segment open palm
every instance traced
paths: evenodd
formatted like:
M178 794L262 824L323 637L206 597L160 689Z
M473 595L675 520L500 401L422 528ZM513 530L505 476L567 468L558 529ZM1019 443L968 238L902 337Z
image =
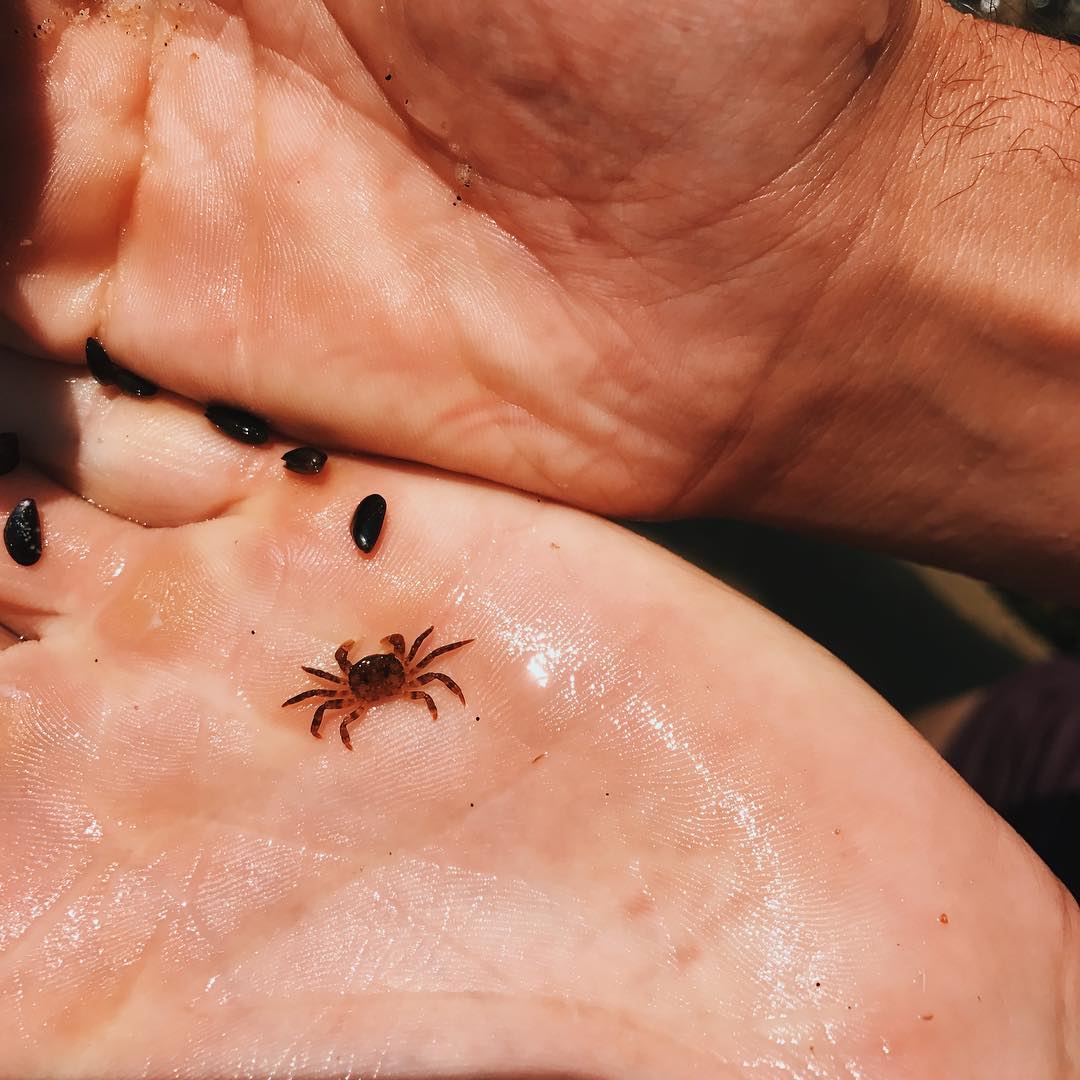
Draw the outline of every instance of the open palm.
M286 430L345 447L417 460L539 491L610 513L699 505L701 496L748 478L727 460L744 434L752 400L775 364L785 362L789 387L808 377L800 330L836 273L867 209L849 194L848 162L876 114L864 82L895 19L886 0L771 4L767 16L748 4L473 0L91 4L25 0L4 37L0 116L7 165L0 187L6 208L0 300L9 346L75 361L88 334L98 336L126 364L195 400L224 399L264 412Z
M833 659L751 604L643 541L569 509L418 470L335 457L317 479L286 474L274 449L243 449L212 432L193 407L173 401L131 402L50 364L6 358L0 375L23 386L21 402L0 404L0 428L19 420L36 464L86 495L87 461L95 460L97 509L25 465L0 480L0 504L33 495L41 507L47 547L36 567L0 566L2 620L34 638L0 653L0 988L3 1076L254 1075L690 1077L694 1076L1007 1077L1063 1075L1076 1062L1077 908L1025 847L890 710ZM434 623L438 640L477 639L442 659L470 707L436 684L437 723L420 700L383 703L351 728L354 752L308 733L309 712L279 707L350 637L364 654L394 631L412 635ZM347 529L354 504L376 490L391 507L379 547L361 556Z

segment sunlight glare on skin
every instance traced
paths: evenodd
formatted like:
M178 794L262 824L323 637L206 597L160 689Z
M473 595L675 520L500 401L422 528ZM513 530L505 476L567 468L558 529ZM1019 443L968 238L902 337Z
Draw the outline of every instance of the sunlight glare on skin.
M534 680L542 689L548 687L550 665L558 661L561 655L561 650L552 648L546 651L535 653L531 658L527 666L527 670Z
M116 579L123 573L126 567L126 560L122 555L118 555L114 558L111 571L106 574L103 584L107 586L113 584Z
M29 706L31 700L31 696L29 692L12 683L0 684L0 698L4 703L13 707L18 706Z
M515 619L506 610L497 610L491 605L488 610L489 617L497 617L497 624L489 631L511 662L524 663L524 669L532 686L554 694L552 716L564 716L567 708L580 708L581 703L574 700L576 685L570 678L586 667L601 667L615 659L596 643L598 635L585 616L560 606L554 611L547 611L542 619L519 614Z

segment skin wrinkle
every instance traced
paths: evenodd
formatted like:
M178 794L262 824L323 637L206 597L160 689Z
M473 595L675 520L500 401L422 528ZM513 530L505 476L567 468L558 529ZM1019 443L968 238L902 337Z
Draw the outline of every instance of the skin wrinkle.
M243 22L253 57L257 51L278 58L281 62L302 72L328 92L343 109L364 123L375 125L385 134L392 134L388 125L384 125L382 109L378 113L364 109L364 103L348 97L335 85L313 67L283 52L266 39L266 35L253 30L250 22ZM337 17L329 4L324 0L319 5L328 22L336 28L341 42L351 46ZM240 21L240 11L230 9L218 0L207 0L208 5L217 10L225 17ZM381 89L382 79L368 69L369 89ZM392 104L383 92L379 106ZM305 23L302 30L306 36L310 33L309 24Z
M785 328L769 349L755 381L729 425L708 446L700 458L700 465L688 472L686 482L675 490L664 513L676 517L683 507L692 506L701 501L699 493L715 474L723 470L725 459L734 460L755 426L756 412L764 412L759 402L783 364L785 356L793 350L801 349L801 339L805 327L820 299L828 293L828 286L851 256L861 231L858 227L828 271L815 297L808 298L805 312L790 314ZM743 471L737 484L729 489L728 496L733 505L752 508L756 492L772 483L777 469L783 470L783 463L765 461L754 471ZM811 408L801 408L802 418L817 415L811 403ZM792 427L802 426L786 418L785 423Z
M49 931L50 925L55 926L64 903L76 890L83 881L100 875L103 869L118 869L118 863L103 858L99 853L90 855L88 859L69 881L53 896L45 899L45 910L36 918L31 916L20 933L12 933L10 926L4 926L4 955L18 956L21 949L24 953L30 946L40 942Z
M494 77L495 85L509 92L510 100L518 104L528 102L532 108L526 110L526 117L542 123L542 118L551 115L573 114L579 122L589 124L589 112L574 107L574 99L567 87L574 77L580 85L580 75L557 68L545 77L528 78L515 73L504 73ZM425 47L423 29L414 22L410 25L410 9L406 6L404 10L407 27L421 44L421 51L428 61L437 66L436 57ZM544 57L549 59L558 55L552 40L552 23L548 19L540 28L546 35L547 48L543 50ZM633 163L620 164L620 173L614 177L606 177L608 192L621 181L625 181L633 170ZM541 184L541 189L556 193L571 203L577 202L559 190L557 184L537 175L535 182ZM537 28L535 20L531 28L535 36ZM444 70L444 74L453 79L452 73Z
M47 607L37 604L32 606L9 602L4 602L3 609L8 617L13 617L17 621L20 617L25 618L31 616L45 620L61 617L62 612L57 607ZM10 628L6 622L1 624L3 628L21 639L19 631ZM33 640L32 637L25 640Z
M656 157L658 153L671 143L680 130L689 124L690 120L685 114L677 126L659 134L659 141L653 140L646 149L646 140L638 138L638 142L642 143L641 157L637 163L638 167L648 157ZM574 101L566 92L566 78L557 78L554 74L536 84L548 94L554 92L567 101ZM588 197L593 201L605 201L620 183L624 183L636 171L636 167L626 167L613 185L608 185L603 195ZM847 107L848 102L844 101L837 110L835 115L824 126L825 131ZM796 155L796 164L814 145L815 139L808 143ZM761 184L762 189L770 188L778 177L765 177ZM707 109L710 98L706 97L698 106ZM635 134L642 135L651 134L640 128ZM585 201L576 194L572 201L579 202ZM714 94L720 91L714 87L709 94ZM555 54L556 50L552 47L548 52ZM583 89L583 97L590 92ZM530 100L536 101L535 93ZM550 108L545 108L544 112L550 112ZM727 207L730 211L736 207ZM565 110L554 110L558 113ZM587 109L583 114L588 115Z
M543 1006L557 1013L572 1013L578 1016L600 1013L604 1018L623 1030L647 1034L655 1038L659 1044L682 1047L682 1040L674 1037L669 1032L640 1021L626 1009L597 1008L581 1001L569 1001L560 996L540 995L537 999ZM511 1069L506 1072L489 1073L486 1069L478 1074L473 1068L462 1073L463 1079L474 1080L478 1077L489 1076L499 1079L523 1076L531 1077L564 1076L577 1077L577 1073L565 1073L560 1070L522 1073L518 1070ZM501 1002L502 996L485 992L470 991L446 996L469 1000ZM723 1061L707 1051L697 1051L691 1056L699 1062L709 1061L713 1066L733 1064ZM385 1075L392 1077L400 1075L392 1071ZM397 991L398 995L407 996L409 992Z
M522 439L517 415L524 412L533 423L552 433L565 438L570 433L564 424L557 422L565 415L562 410L548 411L548 415L541 417L535 407L526 403L522 394L511 395L507 392L516 384L505 380L502 387L496 385L494 369L474 363L468 370L475 383L490 394L503 406L508 407L513 418L510 422L499 425L501 433L511 447L505 457L522 462L527 462L533 476L539 478L552 487L565 487L570 485L554 480L555 475L545 463L553 457L546 445L539 454L533 448L538 441L534 436ZM568 294L560 286L553 265L545 260L537 249L529 249L528 254L533 263L544 271L550 283L559 287L562 301L562 313L576 330L582 330L583 315L579 315ZM594 226L582 207L553 192L552 196ZM511 228L495 219L500 230L524 247L523 241ZM416 128L409 114L400 114L411 130ZM434 148L439 149L431 135L426 137ZM600 405L599 399L590 399L594 408ZM489 187L490 181L481 177L479 181ZM468 204L462 204L462 212L469 212ZM580 471L585 472L588 467L583 461ZM393 108L392 99L387 99ZM492 197L497 203L497 194Z
M781 342L768 351L770 359L766 361L752 391L747 395L727 430L718 435L699 457L703 463L688 474L684 482L674 490L667 505L661 511L661 516L674 513L693 502L695 492L721 469L720 455L733 456L749 433L754 412L754 402L760 395L760 389L780 361ZM749 203L765 197L766 193L784 176L799 169L804 162L831 133L828 124L815 141L808 144L793 163L776 177L763 183L744 203ZM873 71L873 65L853 89L851 95L829 123L836 124L855 100L865 93L866 79ZM773 246L755 252L752 263L763 260L783 244L790 243L790 237L778 233ZM729 269L728 277L735 277L750 264L735 264ZM789 339L798 333L798 323L792 321L782 340ZM835 267L828 274L819 291L824 293L828 281L836 272ZM636 257L632 259L636 264L642 265ZM632 470L626 469L628 475L633 475Z
M558 436L567 443L572 443L571 419L566 411L557 407L557 401L552 397L542 418L534 404L526 404L523 393L511 394L515 383L505 381L502 387L496 387L494 368L472 365L469 370L474 382L512 410L525 412L533 423ZM520 461L527 461L533 476L541 478L549 487L556 489L572 487L573 480L557 479L557 473L547 463L554 458L548 445L535 438L521 439L521 427L515 415L515 420L501 426L508 439L514 442L512 456ZM606 399L598 395L580 395L580 382L576 392L571 392L580 405L587 401L590 411L602 410L607 429L616 428L614 406L604 405ZM563 313L584 339L584 316L578 313L577 307L560 287ZM545 272L552 284L559 284L551 266L533 251L532 258ZM582 383L594 378L602 365L594 363L591 371L586 371L581 378ZM609 318L608 325L625 338L625 331ZM560 455L556 470L565 469L565 458ZM578 471L583 474L589 467L583 459ZM594 432L597 428L596 419L590 419L588 426Z
M151 15L155 25L154 33L148 35L147 62L145 81L139 95L143 102L141 125L143 133L143 148L138 162L134 164L129 186L129 195L126 213L120 213L121 227L117 229L115 246L112 259L105 261L105 269L98 285L97 318L93 324L93 332L87 336L101 337L104 332L103 327L108 312L111 283L121 263L129 225L132 219L138 195L140 181L145 173L150 158L152 142L152 122L150 112L150 104L153 91L153 79L154 63L152 55L157 42L162 39L162 25L160 15L156 18Z
M558 478L558 472L566 470L566 456L551 453L550 445L536 439L535 434L522 435L522 426L518 418L523 412L533 425L540 427L570 444L574 441L569 426L570 419L563 410L555 409L554 398L543 416L539 414L534 403L526 404L523 394L509 394L516 384L503 380L503 386L497 386L493 369L475 365L469 368L473 381L499 402L501 409L510 409L513 420L500 425L501 434L511 446L507 456L520 462L527 462L533 477L539 478L550 488L567 488L573 485L572 480ZM616 427L613 406L605 406L605 397L581 394L579 389L570 395L580 403L587 402L590 410L603 410L608 429ZM567 296L564 311L575 326L579 321ZM578 469L579 474L585 474L591 466L583 459ZM596 424L594 419L589 426L595 430Z
M326 82L311 68L301 65L265 42L258 41L245 23L245 32L253 69L258 74L262 68L257 61L256 50L274 56L306 73L313 79L347 110L366 122L375 122L375 117L364 111L359 103L341 96L334 86ZM155 62L151 51L148 55L148 73L144 115L145 149L133 183L132 197L125 223L117 230L118 242L116 263L119 264L122 251L121 246L130 231L129 227L136 198L139 180L144 174L151 152L152 143L151 132L152 126L150 105L154 85L149 73L153 72ZM234 318L234 354L239 361L240 372L251 371L253 363L243 358L244 333L242 325ZM254 153L258 156L260 133L265 130L257 121L261 114L258 92L252 96L252 113L255 134ZM248 401L254 375L249 375L243 386L235 383L232 393L239 400ZM212 7L219 11L228 21L235 21L237 13L229 11L219 3L211 3ZM249 182L246 189L252 207L257 204L258 186ZM234 296L238 296L243 292L242 283L232 281L231 286ZM378 125L380 135L390 134L390 130L379 118ZM257 244L259 239L245 230L245 236L251 244ZM250 254L242 265L258 265ZM160 30L161 15L156 20ZM372 85L378 85L373 76Z
M628 1011L616 1010L606 1005L600 1010L607 1015L618 1018L622 1022L640 1031L671 1038L671 1036L633 1018ZM578 1010L588 1011L591 1007L579 1001L568 1002L563 997L551 998L541 997L539 1000ZM450 996L471 998L482 997L499 997L500 995L485 991L481 993L474 991L456 993ZM414 910L409 917L413 924L427 927L430 931L433 924L417 918ZM394 906L395 914L409 913L399 899ZM446 945L453 949L459 947L447 940ZM493 974L497 972L497 968L487 965ZM433 934L433 938L439 938L438 934ZM396 991L401 994L409 991ZM440 996L447 996L441 992Z
M400 898L394 904L395 914L403 916L409 921L410 927L421 927L428 932L429 940L433 942L432 949L439 948L449 951L466 960L470 967L480 969L488 974L491 985L497 988L497 992L505 993L511 990L513 984L503 971L502 966L498 962L484 959L463 943L459 943L446 933L445 916L443 925L439 927L435 919L428 920L422 917L415 905L409 905ZM454 868L446 863L437 868L445 872L452 872Z
M14 958L26 954L39 947L58 930L65 915L65 907L70 898L79 895L80 887L91 882L104 887L113 878L123 873L119 863L106 857L96 848L72 879L66 883L56 895L47 899L45 911L35 919L31 918L21 933L13 937L6 937L4 951Z
M960 140L950 145L948 155L937 155L937 161L916 161L917 165L929 172L932 165L945 176L944 169L954 162L954 148L960 146L967 150L971 148L973 141L984 141L992 139L999 143L1012 133L999 126L998 130L993 132L986 130L977 134L972 128L978 127L978 123L972 124L971 118L972 114L980 112L983 106L981 102L975 101L975 108L971 108L970 98L973 91L970 90L971 82L963 78L971 69L970 63L966 68L953 57L949 59L949 78L961 78L959 90L966 91L966 95L960 102L950 101L949 105L952 113L960 113L963 108L969 110L961 117L965 130L955 133L962 136ZM1040 350L1034 340L1038 328L1032 325L1032 348L1027 351L1034 354L1033 363L1037 365L1046 363L1045 350ZM932 128L928 125L924 115L922 121L924 128L924 141L930 138L932 129L939 131L935 139L944 138L948 133L941 130L941 127ZM1000 327L991 326L986 332L994 338L1000 345L1001 339ZM1000 308L1000 300L1008 298L1008 291L1003 292L999 286L994 290L996 302ZM971 180L985 181L989 177L981 175L981 170L965 179L966 184L971 185ZM993 95L992 104L996 105L995 114L1001 110L1001 106L997 102L1006 100L1002 94ZM946 230L952 229L955 237L956 226L952 222L943 220L942 224ZM1064 342L1070 337L1067 328L1062 327L1061 337ZM972 310L978 310L978 305L973 300L969 299L968 307ZM928 292L927 296L940 297L943 293L939 291ZM964 49L958 49L957 54L963 57ZM964 157L956 157L955 161L963 161ZM951 26L946 29L951 32L955 29ZM955 202L950 205L950 210L956 206ZM908 277L915 276L909 270ZM961 76L955 75L959 68ZM976 86L976 90L981 91L981 86ZM937 108L938 113L945 111ZM980 164L986 164L984 159ZM897 260L898 264L904 260ZM924 289L927 284L923 282ZM927 263L924 259L923 266ZM962 184L957 187L966 186ZM874 231L879 231L876 227Z

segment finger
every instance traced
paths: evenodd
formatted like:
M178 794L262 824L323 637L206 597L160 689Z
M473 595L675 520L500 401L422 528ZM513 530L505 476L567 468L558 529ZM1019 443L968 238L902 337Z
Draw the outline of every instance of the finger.
M7 550L0 551L0 623L12 632L25 637L39 637L48 619L80 610L97 599L101 586L124 566L126 540L142 532L138 526L110 515L75 496L25 464L0 478L0 519L6 526L11 510L23 500L32 499L36 505L41 531L41 556L33 565L20 565Z
M24 450L46 472L73 491L114 514L154 526L178 525L219 515L272 474L281 483L319 483L318 476L298 476L285 470L280 458L293 444L272 439L261 446L250 446L226 437L205 418L202 406L163 391L151 398L134 398L100 385L83 369L0 351L0 381L19 390L0 399L0 430L16 430Z

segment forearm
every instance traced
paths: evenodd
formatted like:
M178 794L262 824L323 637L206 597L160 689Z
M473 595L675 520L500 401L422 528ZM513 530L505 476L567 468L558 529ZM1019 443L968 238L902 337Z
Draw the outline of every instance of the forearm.
M1080 49L978 21L930 2L881 60L865 91L875 97L871 142L840 168L830 211L847 220L852 241L841 264L804 317L784 379L797 374L778 407L759 411L748 447L755 482L734 484L740 511L768 520L846 536L1051 594L1080 597L1080 253L1075 211L1080 163Z

